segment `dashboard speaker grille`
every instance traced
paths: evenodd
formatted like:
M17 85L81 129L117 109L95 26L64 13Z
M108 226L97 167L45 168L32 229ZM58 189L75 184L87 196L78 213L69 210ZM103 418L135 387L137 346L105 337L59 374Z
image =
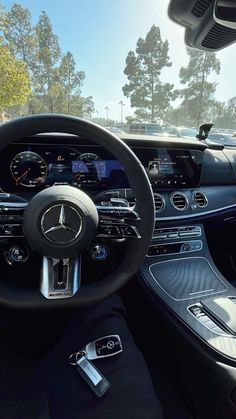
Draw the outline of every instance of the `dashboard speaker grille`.
M194 16L198 17L202 17L205 13L212 2L212 0L197 0L197 1L191 11Z
M175 192L177 193L173 193L170 198L171 202L171 203L175 209L180 210L185 210L188 206L188 200L185 194L184 194L180 192Z
M203 192L197 191L198 192L194 192L193 196L193 200L196 206L201 207L202 207L202 208L207 206L208 204L208 200L206 196Z
M154 197L155 205L156 212L160 212L164 209L165 205L165 201L162 195L158 194L159 193L154 193Z

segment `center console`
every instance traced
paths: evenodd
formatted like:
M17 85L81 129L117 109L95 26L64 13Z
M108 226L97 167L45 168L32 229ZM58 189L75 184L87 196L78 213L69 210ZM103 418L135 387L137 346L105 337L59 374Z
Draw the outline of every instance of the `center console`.
M232 360L236 360L236 290L226 279L217 268L210 254L206 239L203 225L190 224L163 228L156 228L150 248L141 270L141 278L158 299L195 334L210 347L219 354Z

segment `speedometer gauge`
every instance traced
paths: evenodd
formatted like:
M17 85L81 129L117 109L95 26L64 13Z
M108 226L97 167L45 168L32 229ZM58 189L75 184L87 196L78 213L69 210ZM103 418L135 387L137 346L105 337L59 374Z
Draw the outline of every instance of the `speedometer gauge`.
M74 164L74 171L77 182L79 184L82 186L91 187L96 186L104 176L104 163L99 156L93 153L84 153L80 155L78 160Z
M38 154L34 152L29 151L25 151L17 154L13 159L10 164L10 170L13 177L15 181L16 185L21 185L27 187L35 187L39 186L44 183L47 176L47 167L46 163L42 157Z

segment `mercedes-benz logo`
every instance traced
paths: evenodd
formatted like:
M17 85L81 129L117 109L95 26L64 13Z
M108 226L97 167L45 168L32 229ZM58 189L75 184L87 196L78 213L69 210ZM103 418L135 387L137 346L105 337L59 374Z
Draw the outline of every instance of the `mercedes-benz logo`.
M107 342L107 348L111 350L112 349L113 349L115 345L114 341L111 340Z
M45 237L51 242L58 244L66 244L70 243L76 239L79 235L81 231L82 227L82 219L78 211L73 207L67 204L58 204L51 207L45 211L41 219L41 229Z

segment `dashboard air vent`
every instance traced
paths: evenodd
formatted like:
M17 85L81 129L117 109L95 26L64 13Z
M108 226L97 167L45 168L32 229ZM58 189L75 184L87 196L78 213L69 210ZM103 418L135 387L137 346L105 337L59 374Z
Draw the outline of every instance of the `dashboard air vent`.
M154 193L154 197L155 205L156 212L160 212L164 209L165 205L165 201L162 195L158 194L159 193Z
M185 194L184 194L180 192L176 192L172 194L170 198L171 203L175 209L180 210L185 210L188 206L188 200Z
M193 196L193 200L196 206L203 208L207 206L208 204L208 200L206 196L203 192L197 191L198 192L194 192Z
M217 23L215 23L209 31L205 37L202 42L202 46L203 46L210 49L218 49L230 44L236 40L236 30L222 26Z
M202 17L205 13L212 2L212 0L197 0L194 6L191 11L194 16L198 17Z

